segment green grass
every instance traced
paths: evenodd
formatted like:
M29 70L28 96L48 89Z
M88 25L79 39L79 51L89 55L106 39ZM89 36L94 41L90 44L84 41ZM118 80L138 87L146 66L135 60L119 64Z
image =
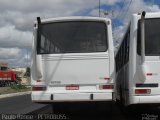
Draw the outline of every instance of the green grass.
M9 87L0 87L0 95L4 94L8 94L13 93L22 92L31 91L31 88L28 88L24 85L13 85Z

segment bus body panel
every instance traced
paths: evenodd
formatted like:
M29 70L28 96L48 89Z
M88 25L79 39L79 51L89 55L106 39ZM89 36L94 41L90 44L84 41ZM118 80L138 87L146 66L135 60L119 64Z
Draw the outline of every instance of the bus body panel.
M107 83L107 80L103 79L105 78L109 78L109 59L107 53L98 54L94 53L90 53L92 54L84 55L79 55L81 56L75 55L67 55L51 56L47 56L43 55L42 58L43 63L42 61L44 71L48 71L49 72L45 73L44 80L50 82L46 84L53 85L58 85L77 84L94 84Z
M108 46L108 50L104 52L77 53L47 54L37 54L37 50L36 48L37 44L36 40L37 38L36 33L37 35L37 28L35 28L34 35L33 51L32 56L33 56L32 63L32 78L31 82L32 86L32 102L48 102L71 101L111 101L113 96L114 88L114 50L112 37L111 22L109 19L100 18L84 17L71 17L67 18L63 18L47 20L41 21L45 23L72 21L97 21L104 22L106 25L108 41L107 40ZM39 88L38 89L44 86L45 90L33 90Z
M160 88L159 86L160 82L160 55L146 55L145 58L143 69L144 75L142 75L141 60L141 54L140 56L137 52L138 47L137 49L138 44L140 44L137 40L139 36L138 35L138 22L141 18L141 15L139 14L133 14L130 23L131 23L129 27L130 31L130 42L129 55L128 68L128 72L126 70L125 72L126 66L121 69L116 75L116 99L121 101L123 104L127 106L133 104L145 104L160 103L160 98L159 100L160 92L159 94ZM160 13L146 13L145 19L160 19ZM144 92L144 90L148 90L148 92L147 94L141 93L136 94L136 90L142 92ZM126 76L128 73L128 78L127 79L121 76L121 75ZM153 39L151 38L150 40L152 41ZM122 77L117 77L120 76ZM127 84L127 88L126 86Z
M160 74L160 68L159 70L160 65L160 61L159 56L150 56L146 55L145 58L145 63L144 61L145 69L145 79L143 80L137 72L135 72L134 77L130 80L134 81L133 83L131 82L133 85L132 94L130 94L136 97L135 101L138 99L139 99L139 104L148 103L148 104L153 103L160 103L160 100L158 99L160 94L159 93L160 89L159 85L160 81L159 82ZM134 68L135 71L138 71L138 68L141 63L141 59L139 55L137 55L137 43L138 45L137 41L138 37L138 33L135 40L136 43L135 50L133 50L137 56L134 63L136 63L136 68ZM137 95L135 92L135 89L148 89L150 90L150 94L141 95ZM147 19L153 19L160 18L160 13L147 13L145 17ZM138 16L135 16L135 24L137 24L139 19L140 19L140 15L136 15ZM138 25L135 25L136 30L136 34L137 32ZM135 102L134 101L130 103L133 104L137 103ZM151 39L150 39L151 41L153 40ZM138 77L135 77L136 76Z

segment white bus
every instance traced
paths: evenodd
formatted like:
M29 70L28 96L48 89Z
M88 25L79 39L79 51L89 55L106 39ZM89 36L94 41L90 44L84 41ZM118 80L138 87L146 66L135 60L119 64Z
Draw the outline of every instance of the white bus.
M33 102L56 102L81 101L112 101L112 97L114 90L114 49L112 36L111 23L110 19L94 17L66 17L49 19L41 20L38 16L34 29L34 37L32 63L32 76L31 80L32 90L32 94L31 94Z
M142 14L133 14L127 31L120 46L115 58L116 64L116 76L115 80L116 84L116 99L120 101L123 105L127 106L137 104L137 105L142 104L147 104L160 103L160 13L148 13L142 12Z

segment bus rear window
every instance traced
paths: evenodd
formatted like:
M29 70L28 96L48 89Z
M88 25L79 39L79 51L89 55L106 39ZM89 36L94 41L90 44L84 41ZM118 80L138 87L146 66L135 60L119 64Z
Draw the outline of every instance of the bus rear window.
M151 18L149 19L145 19L145 52L146 56L159 56L160 54L160 19L155 18ZM138 22L138 35L137 39L138 37L137 44L137 52L140 56L141 54L141 41L140 37L141 33L140 28L141 30L140 25L140 19Z
M37 53L40 54L45 54L64 53L77 53L96 52L105 52L108 48L106 30L106 24L103 22L99 22L79 21L75 21L73 22L59 22L43 24L40 25L38 37L36 38L40 38L37 41Z

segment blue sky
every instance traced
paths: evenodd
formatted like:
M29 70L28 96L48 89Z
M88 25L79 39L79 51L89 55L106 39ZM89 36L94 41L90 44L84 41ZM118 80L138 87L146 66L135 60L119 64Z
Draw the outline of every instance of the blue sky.
M0 62L7 62L13 67L23 67L29 65L32 48L33 36L33 25L35 20L38 15L43 19L44 18L63 17L66 16L98 16L98 6L99 0L0 0L0 57ZM112 19L113 27L114 40L119 42L121 39L126 29L126 27L129 22L130 16L134 13L141 12L144 10L148 12L160 12L160 0L100 0L101 4L101 11L105 11L109 14L106 16L101 12L101 17L106 17Z
M123 0L120 2L115 3L117 4L111 5L106 5L102 4L101 6L101 10L102 9L109 12L109 13L113 15L114 16L110 17L112 20L112 21L114 24L113 28L116 28L118 26L123 25L123 21L125 18L126 16L127 18L127 12L131 9L133 2L137 1L135 0ZM144 2L146 5L151 6L155 5L159 6L160 4L160 0L138 0ZM119 9L119 10L117 14L113 13L117 10L115 9ZM122 17L123 19L120 18L121 14L123 17ZM134 13L137 11L131 11ZM152 10L151 11L147 10L147 11L151 12ZM142 6L141 6L142 8L144 7Z

